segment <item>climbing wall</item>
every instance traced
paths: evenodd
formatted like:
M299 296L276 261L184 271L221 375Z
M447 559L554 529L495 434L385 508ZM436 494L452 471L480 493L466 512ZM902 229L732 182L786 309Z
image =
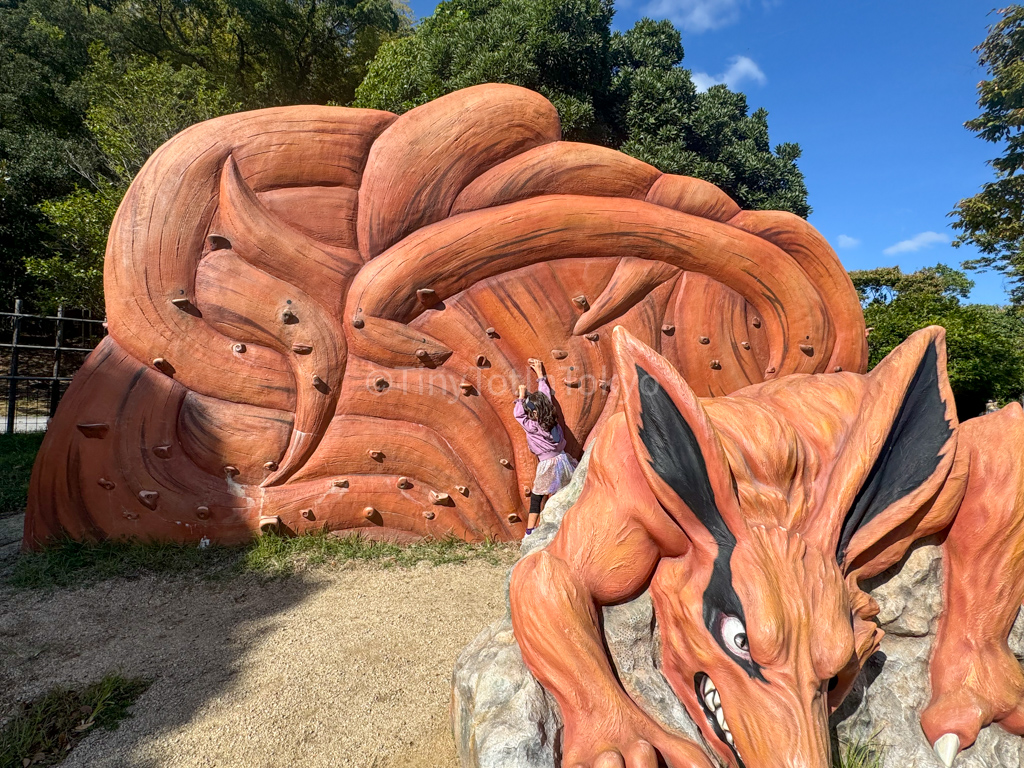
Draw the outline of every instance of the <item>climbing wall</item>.
M52 422L34 470L25 529L26 547L60 534L88 540L116 536L177 540L243 541L262 528L291 533L324 527L395 539L450 534L470 540L519 537L536 463L512 414L514 392L527 377L527 358L543 358L576 454L616 405L616 382L610 362L610 330L617 324L666 355L700 394L719 395L780 375L866 369L864 326L856 293L831 248L808 223L786 212L742 211L727 195L705 181L670 175L611 149L561 141L557 112L540 94L507 85L482 85L453 93L404 114L307 105L234 114L192 126L155 152L132 185L113 222L104 266L109 335L77 375Z

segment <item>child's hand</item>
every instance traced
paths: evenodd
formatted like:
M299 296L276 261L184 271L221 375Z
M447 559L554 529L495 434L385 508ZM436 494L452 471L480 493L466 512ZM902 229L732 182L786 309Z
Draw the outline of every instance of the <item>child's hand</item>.
M528 360L529 365L538 377L542 377L545 375L544 370L544 365L542 361L533 357Z
M518 399L524 399L527 389L526 385L518 385Z

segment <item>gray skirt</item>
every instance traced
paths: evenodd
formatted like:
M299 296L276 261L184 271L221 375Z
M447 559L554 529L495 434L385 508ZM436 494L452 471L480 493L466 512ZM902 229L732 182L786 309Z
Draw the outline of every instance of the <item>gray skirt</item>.
M564 452L555 457L540 461L537 467L532 493L537 495L544 496L553 494L568 484L577 465L576 461Z

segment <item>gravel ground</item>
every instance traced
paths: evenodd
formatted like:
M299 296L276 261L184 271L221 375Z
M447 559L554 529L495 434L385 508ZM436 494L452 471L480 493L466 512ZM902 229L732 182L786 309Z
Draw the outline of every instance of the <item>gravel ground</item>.
M482 628L502 614L507 566L474 561L465 564L386 569L362 563L267 582L248 577L212 582L189 578L150 577L132 581L113 580L85 588L48 593L0 589L0 713L57 685L87 684L110 672L155 678L116 732L93 732L61 765L70 768L154 768L324 766L456 768L457 763L448 714L451 671L457 654Z

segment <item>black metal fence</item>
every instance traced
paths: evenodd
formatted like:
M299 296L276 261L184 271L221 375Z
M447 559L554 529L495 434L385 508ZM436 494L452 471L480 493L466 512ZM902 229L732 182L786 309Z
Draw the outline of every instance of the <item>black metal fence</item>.
M2 393L0 404L0 433L44 431L73 375L84 363L85 358L106 334L105 320L92 318L88 311L59 308L56 315L37 315L23 313L23 300L16 300L13 312L0 313L0 372L0 386Z

